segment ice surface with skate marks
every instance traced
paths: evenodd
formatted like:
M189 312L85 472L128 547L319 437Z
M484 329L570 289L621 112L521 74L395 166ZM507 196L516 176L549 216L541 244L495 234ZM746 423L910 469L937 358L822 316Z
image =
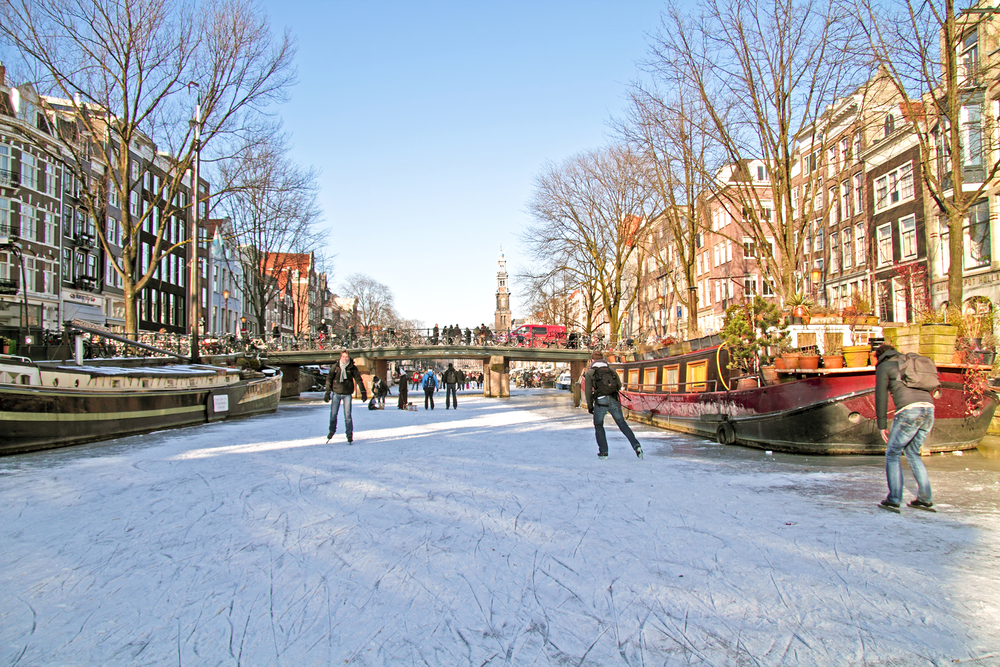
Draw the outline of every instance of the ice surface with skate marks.
M996 513L988 511L888 514L874 507L886 491L882 467L812 470L779 466L763 454L740 462L684 455L682 445L691 438L634 426L647 456L640 462L609 419L610 461L598 462L591 418L583 411L527 401L497 401L461 393L458 411L368 411L355 404L355 444L348 447L341 432L326 444L328 406L319 400L282 404L278 414L0 460L0 665L821 665L1000 664L1000 577L997 573L1000 533Z

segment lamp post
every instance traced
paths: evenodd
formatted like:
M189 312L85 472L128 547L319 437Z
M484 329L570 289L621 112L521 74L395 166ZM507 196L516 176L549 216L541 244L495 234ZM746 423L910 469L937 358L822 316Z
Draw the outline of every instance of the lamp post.
M223 333L229 333L228 328L229 321L228 316L228 302L230 294L229 290L223 290L224 303L223 314L223 319L224 323L223 328Z
M811 271L811 279L813 290L814 297L814 301L818 302L818 285L822 278L822 273L820 269L815 266Z
M199 226L199 216L198 201L200 170L200 144L201 122L200 89L197 83L191 82L188 87L199 88L194 117L189 123L194 133L193 141L194 159L191 193L191 200L193 209L190 234L191 246L191 264L189 270L189 287L188 291L189 307L188 319L191 330L189 355L192 363L199 363L200 359L198 343L198 324L200 320L200 308L199 299L200 295L199 282L200 274L198 260Z

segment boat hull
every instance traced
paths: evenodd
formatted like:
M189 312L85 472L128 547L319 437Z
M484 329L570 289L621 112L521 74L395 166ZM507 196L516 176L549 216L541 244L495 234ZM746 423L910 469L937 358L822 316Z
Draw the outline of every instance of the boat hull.
M778 451L812 454L883 454L886 446L877 427L874 391L874 368L818 375L746 390L675 394L625 391L623 402L633 419L669 429L717 439L725 444L738 444ZM935 401L935 424L924 447L927 452L950 451L975 448L986 432L997 406L997 395L987 391L980 406L967 410L962 373L959 369L938 369L942 379L941 394ZM889 425L895 412L890 397Z
M180 389L139 391L135 390L98 392L30 386L0 385L0 455L60 447L148 432L276 411L281 391L281 374L270 377L246 380L228 386L187 390Z

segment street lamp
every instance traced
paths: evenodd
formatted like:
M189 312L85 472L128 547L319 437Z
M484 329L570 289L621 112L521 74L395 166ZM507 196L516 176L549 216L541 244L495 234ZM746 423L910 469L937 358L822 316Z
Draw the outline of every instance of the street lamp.
M228 328L228 322L229 324L228 315L228 302L230 294L229 290L223 290L224 303L223 316L224 325L223 330L224 333L229 333Z
M814 267L811 271L811 275L810 275L812 283L814 298L814 300L818 302L818 285L822 278L822 272L818 267Z

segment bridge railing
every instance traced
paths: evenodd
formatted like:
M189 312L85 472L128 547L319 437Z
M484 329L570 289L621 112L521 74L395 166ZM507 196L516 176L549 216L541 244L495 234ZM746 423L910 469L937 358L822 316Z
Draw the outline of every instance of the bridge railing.
M206 333L199 334L200 353L207 356L241 354L248 356L264 357L273 352L310 351L331 351L343 349L365 349L446 346L470 346L502 349L525 348L546 348L596 350L604 352L622 353L635 352L637 344L649 344L651 337L640 334L629 336L586 335L572 332L564 339L556 340L545 337L515 336L504 332L465 336L464 331L456 336L439 332L436 336L432 329L387 329L365 333L293 335L286 334L262 337ZM83 335L85 358L142 357L158 356L148 351L92 333ZM190 348L190 337L184 334L142 332L128 336L143 344L187 356ZM47 348L57 347L62 344L62 331L45 331L38 339L38 343Z

